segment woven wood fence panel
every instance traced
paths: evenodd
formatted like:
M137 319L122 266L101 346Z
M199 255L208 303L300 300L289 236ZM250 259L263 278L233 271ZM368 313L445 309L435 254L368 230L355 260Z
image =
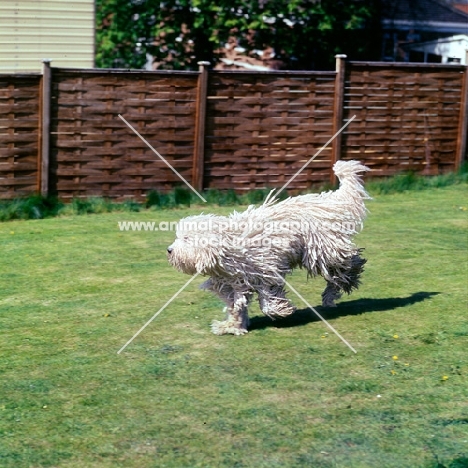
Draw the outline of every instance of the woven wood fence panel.
M234 188L241 191L265 187L281 187L299 170L332 135L335 73L247 73L211 72L209 77L205 145L205 187L223 189ZM332 149L329 147L305 170L291 184L288 189L299 190L309 188L312 181L328 181Z
M35 192L37 188L38 176L39 112L39 106L40 98L39 94L40 80L40 75L0 75L0 198L12 198L24 195L28 195Z
M355 113L357 117L345 132L342 142L342 159L360 159L374 171L369 176L389 176L400 172L409 170L428 175L437 174L455 169L457 142L462 88L464 75L460 72L467 67L451 66L396 66L347 63L346 74L343 119L350 119Z
M117 115L121 114L187 181L191 178L194 138L197 73L182 73L79 71L53 70L52 80L51 155L51 176L50 185L62 199L81 196L101 196L121 199L125 198L140 199L151 189L169 190L182 182L157 156Z
M347 62L344 74L332 72L241 72L237 71L169 72L134 72L114 70L72 70L52 68L51 96L47 92L49 75L0 75L0 198L12 198L47 190L63 199L94 196L141 199L152 189L165 191L183 183L119 117L120 113L188 181L201 188L233 189L240 191L266 187L281 187L313 156L341 125L356 114L357 118L346 128L340 143L338 138L287 187L294 191L307 189L315 182L329 182L333 158L360 159L373 169L371 176L386 176L410 170L425 174L436 174L456 169L463 160L467 125L462 103L466 102L467 68L457 65L392 64ZM47 112L49 99L51 104L50 119ZM46 168L40 178L38 167ZM46 149L49 134L50 150Z

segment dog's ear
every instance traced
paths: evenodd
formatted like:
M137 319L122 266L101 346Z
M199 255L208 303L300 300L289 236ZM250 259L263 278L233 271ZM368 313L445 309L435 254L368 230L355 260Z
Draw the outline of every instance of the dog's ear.
M197 241L194 247L194 253L196 257L195 266L198 273L203 274L208 274L218 267L220 263L220 254L222 250L222 239L219 233L214 232L204 232L203 234L199 233L197 236Z

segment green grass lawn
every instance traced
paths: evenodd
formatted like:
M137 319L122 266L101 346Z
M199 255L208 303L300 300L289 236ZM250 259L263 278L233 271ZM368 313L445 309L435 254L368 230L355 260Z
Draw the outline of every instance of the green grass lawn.
M198 278L118 356L117 352L151 316L190 278L170 268L164 250L173 240L172 232L119 232L117 221L172 221L208 209L200 206L176 210L63 217L0 223L0 326L2 330L0 365L0 467L314 467L416 467L459 468L468 466L468 377L467 246L468 220L466 184L437 189L378 196L368 204L370 215L357 243L364 248L368 263L360 290L342 299L336 309L316 308L359 352L355 355L290 293L300 310L289 320L270 322L253 306L251 333L242 337L212 335L208 327L211 321L222 317L220 301L197 287L203 280ZM319 305L323 280L306 281L304 271L297 271L289 280L312 305ZM208 211L228 213L230 208L210 207Z

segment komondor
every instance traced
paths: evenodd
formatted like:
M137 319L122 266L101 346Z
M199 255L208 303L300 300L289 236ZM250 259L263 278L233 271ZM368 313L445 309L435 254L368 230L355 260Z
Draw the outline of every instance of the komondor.
M296 310L286 297L284 277L296 267L305 268L309 276L322 275L327 284L322 296L322 306L333 306L343 292L349 293L359 286L359 280L366 260L361 257L361 250L354 245L351 238L361 229L366 213L364 200L370 198L363 187L359 174L369 169L356 161L338 161L334 166L334 171L341 183L338 190L292 197L280 202L271 193L260 207L250 206L243 212L235 212L227 217L210 214L203 214L182 219L178 224L174 243L167 248L169 262L181 272L192 275L196 273L210 277L201 287L216 293L226 304L227 320L212 322L212 332L218 335L227 334L242 335L248 332L248 306L255 292L257 295L262 313L273 319L286 317Z

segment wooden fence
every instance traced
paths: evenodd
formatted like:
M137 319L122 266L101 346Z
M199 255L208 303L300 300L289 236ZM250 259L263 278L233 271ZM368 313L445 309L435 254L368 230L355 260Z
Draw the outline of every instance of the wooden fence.
M13 198L20 195L33 193L38 190L39 135L39 119L40 88L41 76L15 75L8 76L0 75L0 198Z
M208 70L208 64L202 62L199 72L52 69L46 61L42 75L0 75L0 198L12 198L38 192L57 195L63 199L92 196L142 199L150 189L166 191L183 182L118 116L123 117L188 181L199 190L208 188L244 190L282 186L350 119L355 118L288 187L294 191L306 189L313 183L334 181L331 167L337 159L359 159L372 169L372 176L386 176L409 170L424 174L435 174L458 169L466 152L468 90L467 67L455 65L402 64L346 62L344 56L337 56L336 72L253 72Z
M412 170L422 174L431 175L455 170L459 167L466 151L467 109L467 67L459 67L406 64L352 63L345 72L344 120L356 115L356 119L344 134L342 142L342 159L362 159L375 171L372 175L388 176L404 170Z

